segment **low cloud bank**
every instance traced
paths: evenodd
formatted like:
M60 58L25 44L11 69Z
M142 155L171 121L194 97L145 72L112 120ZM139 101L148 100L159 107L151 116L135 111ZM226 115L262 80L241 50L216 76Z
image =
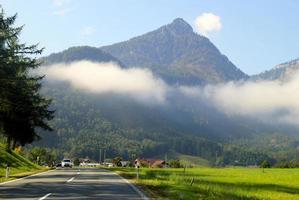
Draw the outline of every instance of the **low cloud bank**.
M299 74L295 75L292 79L287 82L273 81L266 81L252 82L250 81L239 83L230 82L225 84L209 85L203 87L199 86L195 87L183 86L170 86L160 79L154 76L150 70L136 68L124 69L114 63L95 63L87 61L81 61L69 64L58 64L41 68L41 73L46 74L47 79L57 81L67 81L75 88L97 94L112 93L124 95L137 101L149 104L171 104L170 96L175 93L185 99L187 105L190 98L199 102L205 102L210 105L215 107L220 111L232 117L244 116L258 119L266 122L299 125Z
M210 103L220 111L225 113L230 116L246 116L267 122L282 123L286 124L299 125L299 76L297 73L292 79L287 82L275 81L261 81L255 82L251 81L240 83L229 82L229 83L218 85L210 85L203 87L180 87L180 91L186 95L198 98L203 98Z
M132 69L124 69L112 62L106 63L95 63L87 61L81 61L69 64L58 64L41 68L40 72L46 75L47 79L58 81L68 81L75 88L81 89L88 92L100 94L105 93L112 93L126 95L138 101L154 103L163 103L165 100L167 85L162 80L155 78L151 71L144 69L130 68Z

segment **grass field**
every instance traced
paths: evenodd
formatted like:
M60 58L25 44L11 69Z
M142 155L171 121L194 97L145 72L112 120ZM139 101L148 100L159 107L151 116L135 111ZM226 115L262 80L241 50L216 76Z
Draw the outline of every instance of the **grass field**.
M47 170L31 162L25 158L18 154L12 151L11 153L6 152L3 145L1 143L0 145L0 182L2 182L14 179L19 178L35 173L43 171ZM10 166L10 178L8 179L5 178L6 164L8 163Z
M135 178L136 170L133 168L114 168L113 170L125 177L132 180L150 193L150 195L158 199L217 199L226 200L240 199L245 200L253 199L292 200L299 199L299 169L265 169L265 170L258 168L187 168L184 173L184 169L141 169L140 174L140 178L137 182Z

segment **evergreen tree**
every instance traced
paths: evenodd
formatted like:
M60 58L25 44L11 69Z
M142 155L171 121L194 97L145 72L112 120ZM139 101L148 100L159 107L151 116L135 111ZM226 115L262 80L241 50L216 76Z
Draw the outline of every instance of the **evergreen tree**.
M41 53L43 49L38 49L37 45L26 46L26 44L20 43L18 39L22 29L22 27L13 27L17 15L10 17L5 17L3 10L0 13L0 125L2 132L7 138L7 144L8 148L14 147L17 144L24 145L40 138L36 132L37 127L47 130L51 130L50 126L46 122L53 118L53 111L50 111L49 108L51 101L42 96L39 92L43 76L34 76L29 73L33 70L37 68L40 64L34 56Z

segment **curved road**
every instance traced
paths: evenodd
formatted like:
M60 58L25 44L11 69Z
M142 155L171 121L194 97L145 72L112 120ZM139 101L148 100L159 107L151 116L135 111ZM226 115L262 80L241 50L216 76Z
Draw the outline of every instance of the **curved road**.
M140 191L130 184L124 179L113 172L102 169L96 169L85 168L81 169L63 169L50 171L18 180L6 183L0 185L0 199L12 199L33 200L31 199L40 200L47 200L70 199L74 200L83 199L100 199L119 200L124 199L124 200L147 199Z

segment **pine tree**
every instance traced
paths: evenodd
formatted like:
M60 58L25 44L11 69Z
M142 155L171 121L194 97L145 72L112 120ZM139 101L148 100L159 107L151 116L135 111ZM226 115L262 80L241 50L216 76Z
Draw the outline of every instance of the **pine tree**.
M26 44L20 43L18 39L23 27L13 27L17 15L10 17L5 17L3 10L0 13L0 125L2 132L7 138L8 148L14 147L16 144L25 145L26 143L30 143L39 138L35 128L41 128L47 130L51 130L51 129L47 122L53 118L53 113L55 112L49 110L51 100L44 98L39 92L43 76L35 76L31 75L32 70L37 68L40 64L34 56L41 53L43 49L38 49L37 45L26 46Z

